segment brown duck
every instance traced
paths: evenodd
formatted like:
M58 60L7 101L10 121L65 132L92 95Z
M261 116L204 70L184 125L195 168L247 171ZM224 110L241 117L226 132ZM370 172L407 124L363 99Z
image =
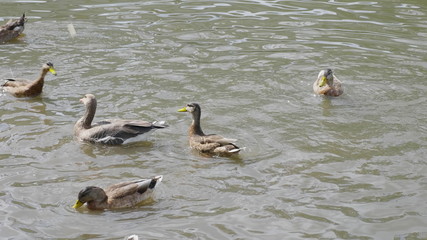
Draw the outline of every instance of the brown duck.
M105 190L99 187L93 186L89 186L80 191L78 195L78 199L72 207L76 209L87 203L87 208L91 210L95 210L112 209L133 207L153 196L156 185L161 182L163 176L159 175L150 179L142 179L134 181L123 182L109 186Z
M145 140L148 136L150 134L157 129L167 127L164 121L158 122L149 122L141 120L129 120L115 119L105 120L92 124L95 115L97 104L95 96L91 94L86 94L80 101L86 106L86 110L83 116L76 123L74 127L74 134L78 140L82 141L112 145L116 145Z
M317 80L315 81L313 85L313 89L315 93L320 95L335 96L339 96L343 93L343 89L341 85L342 84L340 80L336 77L331 69L325 69L327 70L322 70L319 72Z
M40 95L42 91L44 83L44 79L47 73L50 72L54 75L56 75L56 72L51 61L42 66L41 73L37 79L32 81L30 80L16 78L16 79L12 78L6 79L6 82L2 86L5 91L10 93L16 97L34 97Z
M190 103L185 107L177 111L182 112L187 112L191 113L193 120L188 132L189 134L189 144L191 148L201 153L212 154L222 156L229 156L237 153L242 149L233 143L237 141L236 139L225 138L219 135L213 134L206 135L202 130L200 123L201 113L201 109L198 103Z
M24 25L26 21L25 12L21 17L20 19L14 20L9 20L5 25L1 26L0 27L0 43L8 41L17 38L24 30Z

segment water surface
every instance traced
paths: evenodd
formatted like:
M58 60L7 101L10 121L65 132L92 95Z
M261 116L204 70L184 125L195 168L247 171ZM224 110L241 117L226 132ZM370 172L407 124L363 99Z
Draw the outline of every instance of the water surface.
M134 233L146 239L427 239L426 149L426 86L424 77L427 67L427 20L424 1L263 1L30 1L8 1L2 2L0 9L1 23L26 11L28 18L24 36L18 40L0 45L0 78L17 77L36 78L42 64L50 60L54 64L59 76L48 75L42 96L32 99L16 99L2 92L0 114L0 231L3 238L121 239ZM156 132L145 142L116 147L95 146L76 142L72 135L73 124L84 112L78 100L86 93L94 93L98 100L97 120L108 118L136 118L167 121L171 127ZM85 207L80 212L71 208L80 189L92 185L104 187L117 182L161 174L165 175L155 198L147 205L116 211L89 212ZM239 139L238 145L246 147L239 158L207 158L194 153L188 148L186 132L191 120L188 114L176 112L190 102L198 102L202 107L202 125L206 133L216 133ZM338 98L324 98L313 95L311 86L320 70L330 67L343 82L346 92ZM66 29L70 23L76 28L76 36L72 37Z

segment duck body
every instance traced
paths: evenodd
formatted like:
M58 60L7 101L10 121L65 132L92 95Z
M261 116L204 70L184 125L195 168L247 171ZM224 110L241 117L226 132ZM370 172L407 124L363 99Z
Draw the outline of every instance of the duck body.
M225 138L219 135L213 134L209 135L200 136L194 135L189 137L189 142L190 148L202 153L212 154L225 155L231 155L240 151L241 150L238 146L232 143L238 141L235 139Z
M16 97L35 97L41 94L43 89L44 84L44 80L47 73L50 72L56 76L56 72L54 68L52 63L48 62L42 66L41 72L39 77L33 81L25 79L17 78L12 78L6 79L6 82L2 86L3 90L11 94Z
M117 119L105 120L92 124L96 109L97 104L95 96L91 94L86 94L85 97L79 100L86 106L86 111L83 117L77 121L74 127L74 135L81 141L111 145L117 145L146 140L151 133L157 129L168 127L164 122L149 122L141 120L129 120Z
M14 20L9 20L5 25L1 26L0 27L0 43L3 42L9 41L16 38L24 31L24 26L26 21L25 12L21 17L20 19Z
M177 111L182 112L191 112L193 120L188 131L189 137L189 142L190 148L202 153L221 156L228 156L233 155L237 153L241 150L234 142L236 142L236 139L226 138L216 134L211 134L205 135L200 126L201 110L200 105L196 103L190 103L185 107Z
M319 95L334 96L340 96L343 92L342 84L340 80L336 77L331 69L325 69L327 70L322 70L319 72L317 80L313 83L313 89L315 93Z
M160 175L149 179L141 179L134 181L121 182L110 186L104 189L94 186L89 186L80 191L78 195L78 199L72 207L77 209L86 203L88 209L93 210L113 209L133 207L153 196L156 185L161 182L164 177Z

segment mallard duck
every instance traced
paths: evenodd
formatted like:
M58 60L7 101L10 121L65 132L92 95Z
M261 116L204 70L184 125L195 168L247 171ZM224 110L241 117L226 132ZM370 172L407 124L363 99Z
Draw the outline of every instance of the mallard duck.
M34 97L40 95L42 91L44 83L44 79L47 73L50 72L54 75L56 75L56 72L51 62L43 64L40 75L37 79L32 81L30 80L16 78L16 79L11 78L7 79L5 83L2 86L5 91L10 93L16 97Z
M343 90L341 85L341 81L336 77L331 69L325 69L327 70L322 70L319 72L317 80L315 81L313 85L313 89L315 93L321 95L334 96L338 96L342 94Z
M150 122L139 120L123 120L121 119L105 120L92 124L93 119L95 115L97 104L95 96L91 94L86 94L80 101L86 106L86 110L82 118L77 121L74 127L74 134L78 140L82 141L112 145L116 145L145 140L149 134L151 134L154 130L167 127L164 121L158 122Z
M25 14L25 12L21 17L20 19L14 20L9 20L5 25L1 26L0 27L0 43L8 41L13 39L19 36L24 30L24 25L26 21Z
M93 186L89 186L80 191L78 195L78 199L72 207L76 209L87 203L87 208L91 210L95 210L112 209L132 207L137 205L143 201L152 197L156 185L161 182L163 176L159 175L150 179L142 179L134 181L123 182L109 186L105 190L99 187Z
M191 148L198 151L202 153L213 154L224 156L231 155L237 153L242 149L238 147L233 143L237 141L236 139L225 138L219 135L213 134L206 135L202 130L200 123L201 113L201 109L198 103L190 103L185 107L177 111L180 112L187 112L191 113L193 120L188 132L189 134L189 143Z

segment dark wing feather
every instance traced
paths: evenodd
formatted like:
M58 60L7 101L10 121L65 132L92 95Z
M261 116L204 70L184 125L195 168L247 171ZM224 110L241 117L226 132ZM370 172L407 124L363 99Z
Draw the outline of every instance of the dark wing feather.
M121 144L126 141L126 140L148 132L155 128L152 123L144 121L120 120L103 120L103 121L95 123L92 127L94 130L96 126L96 131L91 137L92 139L96 139L95 141L106 144L116 145Z
M139 182L138 193L142 194L148 190L148 189L152 189L155 188L156 185L159 178L156 177L152 179L142 179L137 182Z
M125 140L146 133L154 129L153 125L149 122L143 122L145 121L137 122L129 122L125 121L128 122L122 125L121 124L117 126L118 130L113 135L113 137L125 139Z

